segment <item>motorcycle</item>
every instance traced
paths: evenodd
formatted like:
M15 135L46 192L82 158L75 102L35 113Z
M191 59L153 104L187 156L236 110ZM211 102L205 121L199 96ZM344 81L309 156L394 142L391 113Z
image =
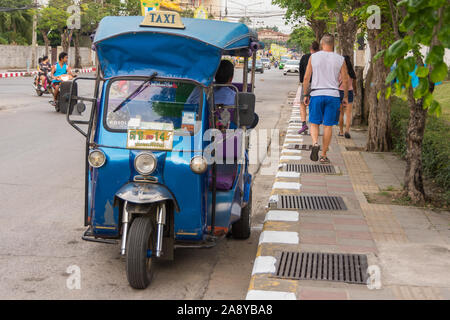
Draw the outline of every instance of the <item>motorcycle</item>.
M66 74L55 78L53 79L61 81L59 87L58 98L57 96L56 104L52 101L49 102L55 107L55 111L58 112L65 114L67 111L69 100L70 99L69 92L72 85L72 80L78 76L76 75L70 75Z
M42 81L38 81L40 76L39 74L35 76L33 84L33 88L34 88L38 96L42 96L44 94L49 94L53 95L53 88L51 85L51 73L49 72L45 74L44 84L40 82ZM37 83L35 82L38 82L38 86L34 85Z

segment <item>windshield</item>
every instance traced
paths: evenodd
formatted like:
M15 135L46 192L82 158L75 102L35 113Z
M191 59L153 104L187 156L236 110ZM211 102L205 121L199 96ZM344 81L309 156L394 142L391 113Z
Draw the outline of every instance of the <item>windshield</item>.
M299 64L299 60L290 60L285 64L290 65L298 66Z
M182 130L194 134L194 128L198 120L201 100L202 96L202 89L190 83L180 82L154 81L145 85L121 107L118 111L114 112L121 103L140 86L146 81L145 80L115 80L110 84L108 94L108 103L106 109L106 125L108 129L115 130L127 130L130 123L160 123L172 125L180 135Z

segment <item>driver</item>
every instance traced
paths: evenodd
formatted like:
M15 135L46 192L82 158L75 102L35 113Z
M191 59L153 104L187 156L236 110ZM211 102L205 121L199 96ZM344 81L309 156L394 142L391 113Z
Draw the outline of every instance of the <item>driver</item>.
M234 67L233 63L228 60L222 60L215 76L215 84L227 85L231 85L234 75ZM236 91L229 87L223 86L225 87L214 87L214 101L216 105L229 106L235 105ZM228 127L230 123L231 116L228 110L222 109L220 112L220 118L217 124L216 124L219 129L224 129ZM203 91L197 87L191 94L186 103L191 104L198 104L200 99L200 95Z
M72 78L73 76L71 69L68 65L68 54L64 52L61 52L58 58L58 62L53 66L51 72L53 80L52 79L52 84L54 88L54 101L52 101L52 104L56 107L57 103L59 93L59 89L61 82L61 76L66 75L70 75Z

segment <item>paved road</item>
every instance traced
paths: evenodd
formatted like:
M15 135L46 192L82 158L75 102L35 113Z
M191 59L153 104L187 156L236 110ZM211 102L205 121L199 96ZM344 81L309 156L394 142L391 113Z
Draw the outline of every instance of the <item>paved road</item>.
M202 250L180 249L175 252L175 261L158 263L153 283L147 290L138 291L130 288L125 275L125 265L117 246L84 242L80 238L83 231L83 202L84 138L66 123L63 115L55 113L48 103L49 97L37 97L31 87L31 78L12 79L0 79L0 285L0 299L212 299L242 299L246 296L263 216L262 203L266 203L270 190L261 190L255 194L254 202L259 203L254 210L254 231L250 240L242 241L227 239L212 249ZM284 77L281 71L273 69L257 76L256 89L258 103L257 110L261 118L259 128L273 128L279 118L279 107L284 101L288 92L296 89L297 77ZM79 266L81 270L81 290L69 290L66 286L67 275L66 270L71 265Z

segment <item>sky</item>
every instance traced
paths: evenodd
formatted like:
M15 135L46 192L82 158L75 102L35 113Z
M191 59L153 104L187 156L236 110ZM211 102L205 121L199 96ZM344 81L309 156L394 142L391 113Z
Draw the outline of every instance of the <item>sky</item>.
M271 26L277 26L281 32L289 34L292 30L292 25L286 25L284 19L283 20L285 10L272 4L272 0L222 0L222 5L225 9L226 4L228 8L228 16L245 16L245 6L247 6L247 14L251 19L253 23L252 27ZM261 16L274 15L278 15L271 17L251 17L259 15ZM229 18L230 21L237 20Z
M266 26L277 26L281 32L289 34L292 30L292 25L286 25L283 18L285 10L277 6L271 4L273 0L221 0L222 13L225 14L225 6L227 6L228 10L229 21L237 21L240 17L245 15L245 8L247 5L247 14L251 19L253 23L252 27L256 28ZM49 0L37 0L41 4L46 4ZM278 16L267 17L268 15L276 15ZM266 17L254 17L256 16L266 16ZM237 18L230 18L235 17Z

